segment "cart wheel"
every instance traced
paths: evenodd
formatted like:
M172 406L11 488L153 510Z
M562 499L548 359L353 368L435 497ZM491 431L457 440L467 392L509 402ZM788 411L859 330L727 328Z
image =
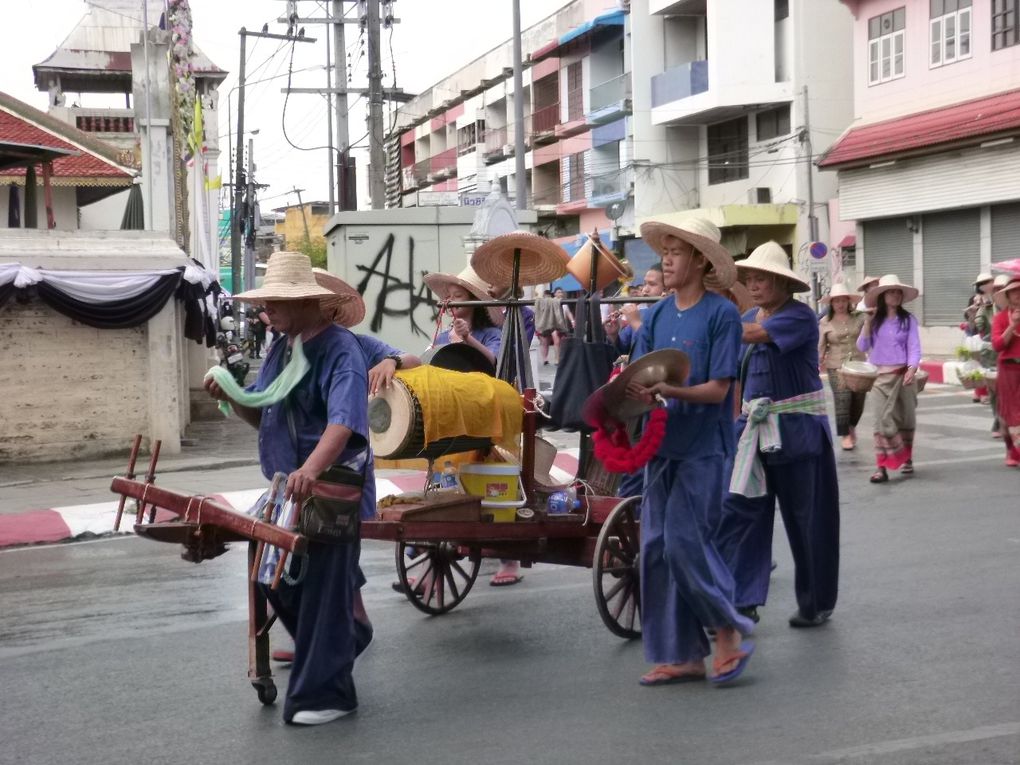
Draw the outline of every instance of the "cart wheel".
M277 697L277 689L274 682L271 678L260 678L252 681L252 685L256 690L259 701L264 705L270 705L274 703Z
M476 580L480 567L480 556L466 558L455 544L448 542L414 544L414 556L409 559L406 555L407 543L398 542L395 549L396 566L399 579L409 600L416 608L430 615L442 615L454 609L467 595ZM408 579L414 579L416 586L412 589L408 583Z
M592 567L596 606L603 621L610 631L623 638L632 639L640 637L640 582L639 573L640 537L636 511L640 508L641 497L632 497L624 500L614 508L604 523L597 540Z

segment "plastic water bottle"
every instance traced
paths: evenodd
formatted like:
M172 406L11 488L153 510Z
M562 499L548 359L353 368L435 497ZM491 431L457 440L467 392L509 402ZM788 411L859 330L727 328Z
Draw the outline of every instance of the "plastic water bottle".
M568 513L580 506L579 500L577 500L576 491L572 486L567 489L555 492L549 496L547 510L548 514L563 514Z
M444 468L440 477L439 484L440 488L445 489L454 489L458 487L458 481L456 469L453 465L451 461L447 460L444 464Z

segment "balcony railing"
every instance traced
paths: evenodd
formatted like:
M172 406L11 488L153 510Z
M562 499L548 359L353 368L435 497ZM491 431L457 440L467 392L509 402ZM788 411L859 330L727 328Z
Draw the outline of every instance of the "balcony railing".
M430 157L430 174L440 174L457 167L457 148L451 148Z
M413 173L414 173L414 177L418 185L425 183L429 174L431 159L426 159L415 163Z
M78 114L75 118L76 127L84 132L111 133L134 133L135 125L133 116L96 114Z
M503 147L508 144L508 126L489 128L485 131L485 154L501 153Z
M559 103L555 103L536 109L532 114L532 130L533 134L539 134L552 132L555 128L559 121L560 111Z
M704 60L690 62L670 69L652 78L652 106L656 107L701 93L706 92L709 86L708 77L708 62Z
M631 79L629 73L624 73L592 88L590 94L590 111L593 112L619 103L631 97Z

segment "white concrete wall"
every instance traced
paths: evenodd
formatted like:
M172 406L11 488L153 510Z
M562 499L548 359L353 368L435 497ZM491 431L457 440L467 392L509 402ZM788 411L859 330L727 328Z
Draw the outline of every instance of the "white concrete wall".
M63 231L72 231L78 229L77 206L75 188L55 187L52 191L53 212L56 224L56 230ZM41 177L41 173L38 177L37 200L37 224L39 229L47 229L47 218ZM8 218L8 209L11 185L1 185L0 190L0 228L7 228ZM23 229L25 222L25 190L22 185L18 191L21 210L21 223Z
M0 420L0 462L62 460L95 456L126 450L135 432L149 436L151 417L149 393L150 375L155 371L166 376L172 384L177 375L171 359L159 359L150 364L147 334L145 327L126 330L99 330L78 324L38 301L22 304L12 300L0 309L0 352L5 362L0 368L0 390L4 391ZM173 422L177 420L177 397L172 395L172 402L153 402L154 409L173 409ZM161 427L156 437L167 434Z
M973 99L1016 88L1020 80L1020 46L1016 45L996 51L991 51L991 0L975 0L972 4L972 58L930 69L929 34L929 0L860 0L854 26L853 69L853 86L856 118L864 124ZM904 77L872 86L868 86L868 19L899 7L906 7L904 43Z
M81 208L81 230L119 230L121 225L130 189L126 189L104 199Z

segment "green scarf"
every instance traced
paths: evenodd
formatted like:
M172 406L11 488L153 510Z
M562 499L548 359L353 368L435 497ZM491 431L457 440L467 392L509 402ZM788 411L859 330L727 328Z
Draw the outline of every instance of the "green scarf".
M204 379L213 379L229 398L240 405L251 408L262 408L276 403L284 399L298 384L309 370L311 366L303 352L300 336L293 341L291 358L282 371L265 390L249 392L240 387L226 367L218 366L210 368ZM229 417L232 411L231 403L219 400L219 410Z

